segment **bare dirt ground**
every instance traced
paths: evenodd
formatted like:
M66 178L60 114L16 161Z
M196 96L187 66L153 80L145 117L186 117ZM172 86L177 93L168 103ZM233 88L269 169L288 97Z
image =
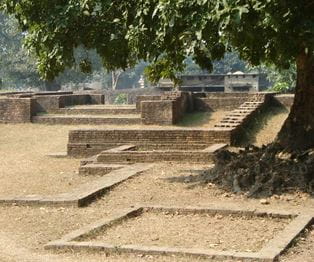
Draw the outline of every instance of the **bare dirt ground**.
M0 196L34 194L49 194L65 192L71 188L88 181L88 178L77 175L79 164L79 160L71 159L54 159L47 156L47 154L54 152L66 151L67 137L68 131L72 128L64 126L51 126L39 125L21 124L19 125L0 125L0 151L1 155L0 168Z
M134 218L127 219L120 224L115 225L94 235L87 240L104 242L116 245L140 244L147 246L167 246L189 248L203 248L201 249L212 248L218 250L233 250L247 252L257 252L263 247L265 243L274 237L277 233L281 231L291 219L286 219L228 215L194 214L174 214L167 212L152 212L148 211ZM242 235L241 239L238 235ZM87 239L80 239L84 241Z
M8 125L0 124L0 152L1 156L0 169L0 196L12 196L31 194L53 194L66 192L80 184L90 181L90 177L77 176L79 164L79 160L71 159L55 159L47 156L48 154L58 152L65 152L68 136L68 131L74 129L99 128L99 126L58 126L21 124L13 125ZM202 113L196 114L192 121L184 121L182 125L173 127L145 126L147 128L184 128L188 127L193 128L204 128L213 127L227 112L221 111L210 113ZM144 129L142 125L131 125L126 128ZM125 128L120 126L108 125L107 128Z
M152 169L119 185L96 202L85 208L59 208L4 206L0 207L0 262L52 262L59 261L63 262L86 261L92 262L105 261L166 261L208 261L204 259L192 259L188 257L176 257L125 255L110 255L103 253L94 254L82 252L69 252L63 253L49 252L43 249L44 244L58 239L67 233L79 228L84 225L92 223L111 214L118 209L130 207L142 203L146 205L165 205L211 207L222 207L235 206L260 208L265 206L257 199L249 199L243 195L237 195L223 190L212 184L204 183L202 174L209 166L202 165L176 164L166 164L160 163ZM65 159L52 159L45 157L47 153L65 151L67 139L67 131L76 127L31 125L0 125L0 151L2 156L0 164L0 187L1 195L32 193L49 193L67 190L71 187L84 182L90 178L78 178L76 173L78 164L77 160ZM296 210L303 210L314 213L314 200L307 195L300 193L274 196L268 200L268 207L279 211ZM311 230L298 241L296 245L280 258L281 261L313 261L314 240L313 235L313 230ZM280 123L276 121L258 134L262 137ZM243 234L238 234L239 241L245 241L247 237ZM163 226L157 220L155 226ZM130 235L130 230L125 233Z

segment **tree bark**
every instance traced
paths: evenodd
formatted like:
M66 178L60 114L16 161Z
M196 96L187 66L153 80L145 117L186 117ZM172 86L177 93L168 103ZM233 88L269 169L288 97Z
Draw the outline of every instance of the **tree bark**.
M117 89L117 85L120 77L123 71L122 70L118 70L116 71L112 71L111 76L112 74L112 90L116 90Z
M277 142L283 146L288 151L293 151L306 150L314 147L314 56L312 50L307 53L303 52L297 58L297 82L294 102L289 115L277 137Z

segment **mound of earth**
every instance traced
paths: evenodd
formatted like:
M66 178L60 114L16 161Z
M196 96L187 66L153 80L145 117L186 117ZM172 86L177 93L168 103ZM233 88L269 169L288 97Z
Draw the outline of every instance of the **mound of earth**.
M296 191L306 192L313 195L314 189L314 148L303 152L293 153L285 152L280 145L275 143L261 148L254 146L249 146L237 153L226 150L218 151L215 156L215 167L207 172L208 182L215 183L224 187L237 193L245 193L249 196L255 197L268 196L275 194L280 194L285 192Z

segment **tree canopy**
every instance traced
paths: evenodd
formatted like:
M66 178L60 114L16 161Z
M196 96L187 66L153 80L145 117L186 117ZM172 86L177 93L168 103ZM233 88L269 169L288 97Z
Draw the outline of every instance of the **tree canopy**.
M138 61L152 62L147 71L150 80L156 81L161 77L168 77L175 79L176 72L184 70L186 57L191 57L202 68L211 70L213 61L221 59L229 50L236 50L243 59L255 66L263 62L273 64L280 68L288 68L291 63L296 63L298 76L295 102L290 115L279 135L279 141L285 147L304 149L314 145L314 75L314 18L314 0L146 0L111 1L105 0L1 0L1 8L17 18L22 29L27 32L25 45L37 56L39 73L47 79L51 79L75 63L74 50L81 45L89 49L95 49L100 56L104 67L108 70L125 69L131 67ZM83 70L89 71L89 61L85 60L81 65Z
M161 1L153 0L110 1L96 0L67 1L61 0L52 1L46 0L22 0L18 1L8 0L2 0L2 8L9 12L14 14L23 30L27 31L26 46L36 54L39 60L39 72L47 78L53 78L75 62L73 50L80 45L90 48L95 48L102 58L103 65L109 70L124 69L134 65L136 61L142 60L154 62L150 67L149 74L153 80L163 76L169 76L173 77L176 71L184 70L184 59L188 56L192 56L196 63L203 68L212 69L212 61L223 58L225 52L234 48L239 52L240 57L255 65L265 62L273 63L280 67L289 67L290 62L298 56L302 50L312 51L314 44L313 14L314 6L313 1L303 0L298 1L286 0L231 0L212 1L200 0L165 0Z

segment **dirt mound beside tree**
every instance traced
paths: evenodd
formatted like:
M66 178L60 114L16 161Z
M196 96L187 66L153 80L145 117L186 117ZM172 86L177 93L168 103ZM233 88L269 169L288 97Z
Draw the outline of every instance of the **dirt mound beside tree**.
M306 151L295 153L289 153L284 151L278 144L275 143L261 148L253 146L249 146L237 153L226 150L219 151L215 156L215 167L208 171L208 182L215 183L239 193L245 193L252 197L267 196L275 194L280 194L289 191L301 191L309 193L313 196L314 190L314 148Z

